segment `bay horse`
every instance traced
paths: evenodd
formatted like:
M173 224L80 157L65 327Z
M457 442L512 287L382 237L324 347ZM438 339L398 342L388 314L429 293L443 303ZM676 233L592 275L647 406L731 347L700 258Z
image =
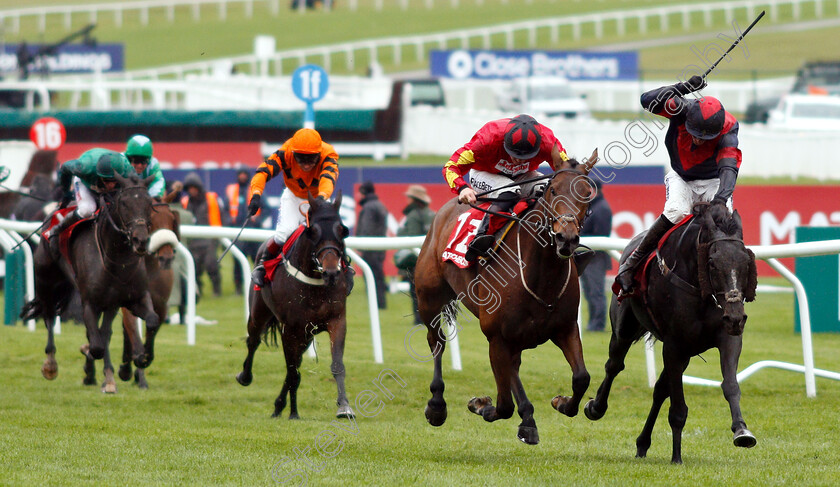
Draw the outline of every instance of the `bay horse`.
M172 266L179 241L180 218L178 213L170 210L169 204L177 198L179 191L172 191L159 202L154 203L150 217L152 231L145 259L145 264L154 311L161 322L166 318L169 298L171 293L175 277ZM131 352L141 341L136 317L128 308L122 308L123 338L123 348L122 363L119 368L118 375L123 382L132 378ZM134 373L135 384L142 389L148 389L144 368L137 368ZM89 379L93 379L95 372L93 361L88 358L85 371L90 370Z
M672 463L681 463L681 436L688 412L683 389L683 374L691 358L714 347L719 350L723 394L729 404L735 446L748 448L756 445L756 439L746 426L740 408L740 390L736 376L742 344L742 336L747 318L744 308L744 301L754 301L757 283L755 256L744 244L741 219L737 211L730 214L725 205L701 203L695 206L693 220L676 228L657 252L658 265L650 264L645 287L640 296L630 296L619 302L616 296L611 299L610 314L612 329L605 377L595 397L584 406L585 415L592 420L599 420L607 411L609 394L614 378L624 369L624 359L631 345L648 332L662 343L663 369L654 387L652 406L642 431L636 441L636 457L645 457L651 443L651 433L663 402L670 397L669 422L672 432ZM624 252L622 260L637 246L644 234L640 234L632 240Z
M134 176L125 178L117 174L118 190L100 195L99 210L93 220L86 220L76 226L67 245L67 259L53 260L46 243L38 246L34 255L35 298L24 306L21 316L26 319L43 318L48 332L45 361L42 367L44 377L51 380L57 375L53 329L55 318L67 303L74 285L80 293L88 343L82 350L94 360L104 359L105 382L102 391L115 394L116 390L109 350L113 319L122 305L146 320L148 330L146 344L137 344L131 354L136 366L144 368L152 363L154 356L154 337L161 324L154 311L148 285L144 260L149 238L149 224L152 201L146 190L153 178L142 180Z
M554 409L570 417L575 416L590 380L584 361L577 320L580 293L577 272L573 257L580 240L580 232L592 194L588 173L597 161L597 148L585 163L569 160L552 174L535 206L501 238L498 249L492 259L463 268L441 258L455 227L469 208L454 199L445 204L437 214L420 252L414 277L421 317L427 329L427 341L434 357L434 373L430 388L432 395L425 409L426 420L434 426L441 426L447 417L441 361L447 338L440 326L440 314L450 321L459 300L476 317L489 343L489 357L497 388L496 406L489 396L470 399L468 409L489 422L513 416L515 398L521 420L517 437L527 444L538 444L539 436L533 414L534 408L526 395L519 376L522 351L536 347L550 340L561 349L572 370L572 397L557 395L551 402Z
M286 362L286 376L280 393L276 399L272 417L280 416L285 407L288 393L290 410L289 419L299 419L297 404L297 392L301 377L299 370L304 352L312 342L315 334L327 331L330 337L332 363L331 370L337 386L337 418L355 418L345 392L345 370L343 359L346 331L346 307L347 285L345 278L345 239L350 232L340 219L339 212L342 197L339 191L333 204L319 198L308 198L307 225L285 257L284 262L278 265L272 280L259 290L252 288L249 294L250 310L248 321L247 356L236 379L244 387L253 382L252 369L254 354L263 339L268 342L270 333L276 344L276 336L279 331ZM265 242L258 251L258 259L265 250Z

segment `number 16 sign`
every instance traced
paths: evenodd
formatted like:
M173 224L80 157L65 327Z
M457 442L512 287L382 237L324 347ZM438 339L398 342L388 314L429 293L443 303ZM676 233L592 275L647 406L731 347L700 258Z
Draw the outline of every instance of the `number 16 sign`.
M307 64L296 69L292 76L292 88L294 93L298 98L306 103L306 110L304 116L304 127L310 128L314 128L314 109L313 104L325 96L329 87L328 75L324 69L317 65L311 64Z
M62 123L57 119L50 117L44 117L35 121L31 127L30 132L30 140L35 144L38 149L54 151L60 149L64 144L66 140L66 130Z

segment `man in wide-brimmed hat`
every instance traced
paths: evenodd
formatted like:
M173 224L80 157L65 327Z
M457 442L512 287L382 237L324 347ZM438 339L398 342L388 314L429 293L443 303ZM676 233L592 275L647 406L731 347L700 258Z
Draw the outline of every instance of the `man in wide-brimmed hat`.
M431 200L425 188L420 185L410 185L405 194L408 199L408 205L402 210L405 217L400 226L397 233L398 236L410 236L427 235L435 214L429 207ZM422 323L418 313L418 305L413 276L417 258L413 249L402 249L395 254L394 258L395 264L400 270L405 272L410 285L410 292L413 304L414 324Z

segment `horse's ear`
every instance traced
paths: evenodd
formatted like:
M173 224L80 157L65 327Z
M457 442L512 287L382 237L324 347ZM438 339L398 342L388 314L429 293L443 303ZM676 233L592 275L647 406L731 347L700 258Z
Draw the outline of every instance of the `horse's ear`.
M179 192L174 190L169 193L164 195L164 196L161 201L168 204L173 202L176 198L178 196Z
M312 196L311 193L307 193L307 198L309 205L310 209L314 206L315 200Z
M121 187L123 187L127 186L130 181L130 178L123 177L122 175L115 171L114 174L114 178L118 183Z
M336 210L340 210L342 198L342 194L341 190L338 190L336 194L335 201L333 202L333 206L334 206Z
M155 176L153 175L151 175L146 178L142 180L142 184L147 188L154 182Z
M756 296L757 284L757 274L756 259L754 253L750 249L746 249L750 259L746 287L744 297L747 302L753 302Z
M590 157L585 160L583 165L582 170L586 175L599 160L597 146L591 154Z
M737 236L743 240L743 233L742 220L737 210L734 210L732 214L732 218L735 223L737 227Z

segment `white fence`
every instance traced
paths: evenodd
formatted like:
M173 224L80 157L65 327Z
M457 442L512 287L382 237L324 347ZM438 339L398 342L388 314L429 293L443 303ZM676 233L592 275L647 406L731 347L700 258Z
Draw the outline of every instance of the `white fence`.
M807 298L804 288L795 275L778 262L777 258L834 254L840 253L840 240L766 246L749 246L758 258L767 261L775 270L792 283L798 300L803 352L803 365L767 360L750 365L738 375L739 381L745 379L760 369L770 367L804 373L806 395L813 398L816 394L816 375L840 381L840 374L815 368L812 344L811 324ZM377 363L384 363L377 306L372 274L366 263L351 250L349 254L363 270L367 286L372 338L374 349L374 358ZM349 237L346 241L348 249L365 250L382 250L420 247L425 237L378 238L374 237ZM40 223L18 222L0 219L0 228L4 233L0 233L0 245L8 249L9 242L21 240L18 232L32 232ZM235 228L190 226L181 226L181 234L186 237L225 238L234 238L239 231ZM622 251L629 240L604 237L583 237L581 243L597 250ZM268 238L273 231L248 229L242 235L242 240L262 241ZM461 369L460 349L456 333L449 347L452 355L453 367L457 370ZM27 261L28 284L25 299L31 299L33 295L31 284L32 266L30 257ZM686 377L684 382L705 385L718 385L719 382L706 379ZM194 344L195 332L194 321L187 325L192 327L192 342L188 331L188 343ZM654 370L651 365L648 369L652 386L655 377ZM649 349L648 360L650 364L653 356ZM34 331L34 325L29 328Z
M826 5L837 4L840 10L840 0L753 0L650 7L538 19L498 25L419 35L370 39L345 43L279 51L269 56L258 56L253 54L118 73L106 74L112 78L144 79L181 78L190 73L211 74L220 61L229 63L241 72L283 74L284 61L290 60L294 67L309 62L319 62L329 72L335 60L343 58L343 67L351 71L356 68L354 61L357 56L400 67L405 60L415 63L425 61L428 49L469 48L492 48L515 49L534 48L540 35L547 35L551 45L558 45L562 35L577 41L586 36L602 39L606 30L614 29L618 37L625 37L633 28L643 35L654 29L666 33L676 26L685 30L694 28L701 24L707 28L715 25L715 19L722 15L728 29L737 13L744 12L746 18L752 20L760 9L768 9L771 20L776 21L782 8L789 9L794 22L801 18L804 5L812 8L816 19L826 16ZM42 19L55 12L69 18L70 14L63 10L71 7L42 8L0 12L0 17L6 16L18 23L23 10ZM102 4L101 10L111 10L114 5L145 5L145 12L154 4L170 10L180 3L160 1ZM182 4L216 3L221 5L238 0L195 0L188 2ZM403 58L406 53L411 54L408 60Z

